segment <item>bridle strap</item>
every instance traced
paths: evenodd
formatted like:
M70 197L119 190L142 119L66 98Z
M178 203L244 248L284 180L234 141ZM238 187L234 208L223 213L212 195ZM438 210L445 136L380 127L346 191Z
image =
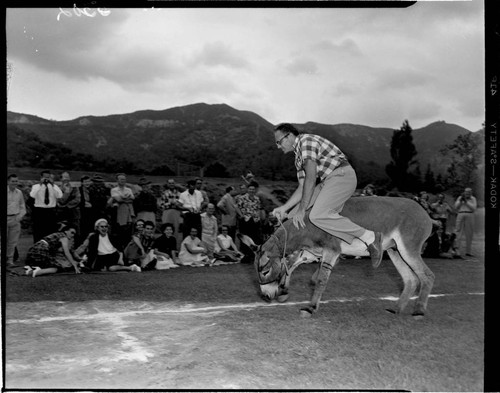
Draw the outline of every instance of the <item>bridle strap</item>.
M283 255L281 260L285 267L286 274L288 277L289 273L289 270L286 261L286 255L287 235L287 231L280 217L278 217L278 221L280 225L285 233L284 240ZM273 234L273 236L274 236L279 240L277 236Z

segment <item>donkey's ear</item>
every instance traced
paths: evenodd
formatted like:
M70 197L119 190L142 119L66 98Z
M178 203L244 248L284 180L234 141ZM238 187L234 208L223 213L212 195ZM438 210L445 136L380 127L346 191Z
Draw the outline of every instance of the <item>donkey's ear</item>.
M252 239L248 236L243 234L239 234L237 235L242 243L249 247L252 251L256 252L260 247L261 246L256 245Z

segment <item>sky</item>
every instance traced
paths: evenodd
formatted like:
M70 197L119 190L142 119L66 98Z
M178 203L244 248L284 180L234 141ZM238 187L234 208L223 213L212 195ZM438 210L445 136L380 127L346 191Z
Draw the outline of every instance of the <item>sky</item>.
M100 116L129 113L141 110L161 110L198 103L217 104L224 103L236 109L255 112L273 124L282 122L303 123L310 121L326 124L352 123L374 127L399 128L406 118L415 130L438 120L456 124L472 131L479 131L484 121L484 7L482 1L419 2L407 8L125 8L89 9L89 15L77 14L73 8L8 8L6 16L7 59L13 67L8 86L8 110L54 120L69 120L84 116Z

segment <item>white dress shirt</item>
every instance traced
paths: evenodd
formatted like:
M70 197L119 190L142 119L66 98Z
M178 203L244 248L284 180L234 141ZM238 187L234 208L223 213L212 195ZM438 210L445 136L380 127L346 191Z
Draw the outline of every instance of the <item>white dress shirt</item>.
M202 193L198 190L194 190L194 193L191 195L187 189L186 191L182 192L179 197L179 201L184 209L194 209L196 213L197 212L200 212L202 204L204 199Z
M57 199L62 198L63 194L61 190L57 185L53 185L49 183L48 185L38 183L33 185L29 195L34 199L34 206L41 208L52 208L56 207ZM45 204L45 191L48 186L49 193L49 204Z

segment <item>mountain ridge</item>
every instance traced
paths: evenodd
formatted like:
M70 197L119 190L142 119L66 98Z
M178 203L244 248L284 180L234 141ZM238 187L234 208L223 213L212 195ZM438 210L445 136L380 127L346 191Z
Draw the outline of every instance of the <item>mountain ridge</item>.
M167 166L174 160L179 160L195 166L206 167L217 164L227 169L228 175L237 176L249 169L269 179L294 178L293 158L289 155L285 156L276 150L272 133L274 125L254 112L238 110L226 104L195 103L161 110L140 110L129 113L100 116L81 116L75 119L62 121L48 120L37 116L7 111L8 137L13 138L17 128L33 133L43 141L62 144L75 152L89 154L100 159L133 160L138 167L146 172L162 165ZM385 167L390 161L390 144L394 129L387 127L373 127L351 123L329 124L309 121L302 124L295 124L302 131L321 135L331 140L341 148L358 171L360 182L385 177ZM422 128L412 130L422 173L430 163L436 173L444 173L446 163L439 154L439 150L452 142L459 135L471 132L463 127L437 120ZM9 155L9 160L16 160L16 151Z

